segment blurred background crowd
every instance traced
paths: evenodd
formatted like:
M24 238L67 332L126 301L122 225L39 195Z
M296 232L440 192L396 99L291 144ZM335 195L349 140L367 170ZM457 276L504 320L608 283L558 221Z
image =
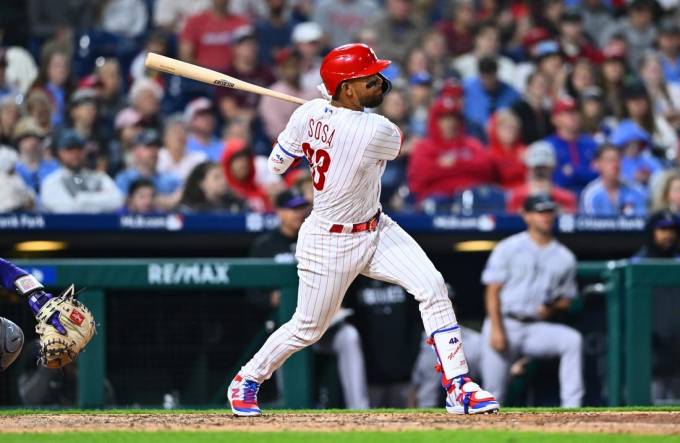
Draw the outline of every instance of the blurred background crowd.
M482 212L517 212L528 195L550 193L564 212L597 215L644 215L655 209L680 210L678 135L680 128L680 3L676 0L382 0L61 0L5 0L0 7L0 211L154 213L169 211L208 212L270 212L277 193L295 186L311 199L311 182L306 164L280 178L268 174L265 159L296 105L238 91L211 86L146 70L142 61L149 50L218 70L243 80L307 99L319 97L319 64L328 49L350 42L363 42L374 48L378 56L394 62L384 73L395 85L377 111L399 125L405 135L401 156L389 164L383 178L383 205L389 210L461 213Z

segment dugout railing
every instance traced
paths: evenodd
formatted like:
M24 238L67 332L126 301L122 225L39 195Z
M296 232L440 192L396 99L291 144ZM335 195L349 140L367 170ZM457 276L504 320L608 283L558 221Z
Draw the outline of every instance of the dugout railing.
M107 290L174 290L183 289L218 290L248 288L278 288L281 292L281 302L277 314L278 323L282 324L290 318L295 310L298 282L295 264L279 264L267 259L37 259L15 261L43 280L47 287L61 288L73 283L85 289L78 297L91 309L97 321L97 333L77 361L79 374L87 374L78 378L78 406L82 408L100 408L104 406L106 369L106 304ZM680 264L661 261L630 263L626 261L584 262L578 264L579 280L604 282L607 310L607 398L610 405L651 405L651 305L655 287L680 287ZM308 408L313 406L312 379L312 360L309 352L297 352L282 368L283 395L280 406L284 408Z

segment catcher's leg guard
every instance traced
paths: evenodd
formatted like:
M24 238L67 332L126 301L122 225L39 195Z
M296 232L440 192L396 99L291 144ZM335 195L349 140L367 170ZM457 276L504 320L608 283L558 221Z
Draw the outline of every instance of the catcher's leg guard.
M493 395L483 390L469 378L464 375L469 371L463 350L461 330L458 324L448 328L439 329L432 334L428 342L433 347L439 363L434 367L437 371L442 373L441 381L447 395L446 402L447 412L457 414L473 414L497 412L500 407Z
M20 353L23 346L24 340L23 331L14 323L7 319L0 317L0 371L3 371L9 367L16 359Z

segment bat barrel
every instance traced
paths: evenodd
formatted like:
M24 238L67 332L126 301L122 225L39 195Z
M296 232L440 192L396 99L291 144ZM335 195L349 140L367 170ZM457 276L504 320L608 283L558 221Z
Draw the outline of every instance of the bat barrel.
M219 72L151 52L147 54L145 61L145 67L166 73L183 77L213 85L241 90L271 97L287 101L298 104L304 104L306 101L300 98L296 97L246 82L242 81Z

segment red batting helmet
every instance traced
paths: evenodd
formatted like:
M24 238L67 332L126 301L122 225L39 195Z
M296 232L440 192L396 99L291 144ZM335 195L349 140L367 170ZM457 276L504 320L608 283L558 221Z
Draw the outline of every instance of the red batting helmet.
M320 72L323 82L329 95L333 96L341 82L346 80L374 75L378 73L390 65L391 61L378 59L372 49L365 44L357 43L352 44L347 44L334 49L327 54L323 60L321 65Z

